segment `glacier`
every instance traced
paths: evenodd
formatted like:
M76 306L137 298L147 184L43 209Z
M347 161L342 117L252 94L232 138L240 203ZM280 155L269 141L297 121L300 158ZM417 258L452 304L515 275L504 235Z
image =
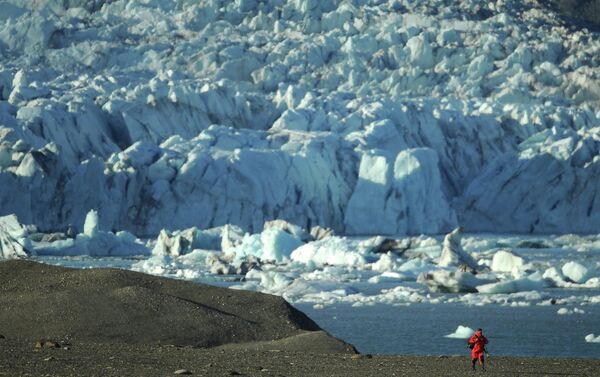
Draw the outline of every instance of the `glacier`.
M446 233L460 224L467 232L596 233L599 220L598 155L600 148L600 41L598 29L578 27L555 10L535 1L353 0L203 1L118 0L114 1L3 0L0 5L0 215L16 214L23 224L34 224L44 232L60 232L74 226L79 233L89 210L99 211L99 228L109 232L127 231L141 237L155 237L161 230L206 229L232 224L246 232L259 233L267 221L282 219L308 230L317 226L345 235L409 235Z

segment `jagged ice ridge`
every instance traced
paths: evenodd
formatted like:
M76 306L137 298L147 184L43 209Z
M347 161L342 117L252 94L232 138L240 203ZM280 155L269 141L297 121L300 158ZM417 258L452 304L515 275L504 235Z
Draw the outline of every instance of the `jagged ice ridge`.
M233 223L251 232L260 232L265 221L281 218L306 228L319 224L345 234L410 234L447 232L460 223L468 231L521 232L596 232L600 217L599 163L600 139L600 33L570 26L556 13L534 1L449 1L306 0L166 1L152 0L40 1L9 0L0 4L0 215L15 213L21 222L48 231L81 226L90 208L98 210L101 229L126 230L141 236L154 236L162 229L207 228Z

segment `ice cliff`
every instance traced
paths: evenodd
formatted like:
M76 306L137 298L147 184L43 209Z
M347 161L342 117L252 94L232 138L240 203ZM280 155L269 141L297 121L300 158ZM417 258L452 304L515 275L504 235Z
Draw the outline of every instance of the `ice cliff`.
M209 1L113 0L0 0L0 215L16 214L20 221L49 231L81 226L90 208L99 210L100 230L127 230L137 235L156 235L162 228L178 229L236 224L248 231L259 232L267 220L283 219L306 228L319 224L345 234L410 234L447 232L459 224L467 231L520 232L597 232L600 215L600 32L578 26L538 1L344 0Z

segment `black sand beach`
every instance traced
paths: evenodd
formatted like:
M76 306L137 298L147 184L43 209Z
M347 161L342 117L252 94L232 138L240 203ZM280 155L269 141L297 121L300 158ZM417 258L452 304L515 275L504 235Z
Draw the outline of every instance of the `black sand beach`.
M23 261L0 262L0 376L173 376L176 371L201 376L455 376L482 374L482 370L470 371L468 355L457 357L372 356L358 354L353 347L324 333L314 322L280 298L256 293L230 290L186 282L165 279L127 271L107 269L75 270ZM600 360L496 357L491 356L486 375L498 376L600 376Z
M11 339L1 339L0 344L0 376L168 376L179 370L184 369L197 376L230 376L234 375L257 376L470 376L478 375L493 376L598 376L600 372L600 360L576 359L491 357L487 371L470 372L468 357L432 357L355 355L335 353L315 353L308 351L288 351L283 346L275 344L262 351L240 348L221 348L203 349L152 344L130 345L119 343L85 343L73 342L66 351L62 348L36 350L33 343L17 342Z

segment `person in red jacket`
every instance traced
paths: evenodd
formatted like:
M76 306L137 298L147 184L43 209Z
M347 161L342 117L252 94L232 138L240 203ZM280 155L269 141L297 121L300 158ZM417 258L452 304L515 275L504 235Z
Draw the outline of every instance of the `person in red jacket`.
M483 335L481 328L478 328L474 335L468 340L469 348L473 349L472 350L472 370L475 370L475 365L478 360L483 370L485 370L485 365L484 354L486 351L484 346L488 343L488 339Z

